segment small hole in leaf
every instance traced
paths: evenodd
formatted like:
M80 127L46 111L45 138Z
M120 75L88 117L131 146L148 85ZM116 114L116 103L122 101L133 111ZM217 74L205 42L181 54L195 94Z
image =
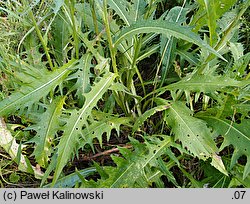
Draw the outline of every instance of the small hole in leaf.
M79 130L78 126L77 128L76 126L76 130Z
M243 155L239 157L238 162L238 163L242 165L246 165L247 161L247 157L244 155ZM245 150L246 150L246 149L245 148Z

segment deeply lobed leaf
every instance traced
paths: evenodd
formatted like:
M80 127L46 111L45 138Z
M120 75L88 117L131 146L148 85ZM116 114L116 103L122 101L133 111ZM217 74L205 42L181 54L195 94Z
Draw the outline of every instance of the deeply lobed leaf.
M26 78L25 77L26 74L28 75L31 73L26 73L22 73L23 77L23 81L26 82L21 86L20 90L17 90L14 92L9 96L2 101L0 101L0 116L2 116L15 113L18 109L24 109L25 107L29 107L35 103L39 102L39 100L46 96L50 91L54 91L55 87L56 87L61 84L71 71L69 68L72 68L74 64L75 60L71 61L60 68L55 70L56 71L41 70L37 71L39 74L39 76Z
M158 139L155 143L149 140L145 142L145 144L140 143L136 140L131 138L131 142L135 149L134 151L124 148L119 148L120 151L124 158L113 156L111 157L117 166L115 167L107 167L103 168L103 176L105 173L106 177L101 179L96 182L92 181L85 181L82 185L82 187L105 187L112 188L133 187L138 186L138 182L142 182L141 180L147 183L152 181L147 179L145 172L146 167L152 168L155 164L159 170L161 165L157 162L157 158L164 154L165 150L170 146L171 142L170 137L160 140ZM158 169L158 179L161 175Z
M26 131L31 129L36 131L36 136L29 141L30 142L35 142L36 146L34 149L33 155L35 156L36 160L40 166L45 167L43 168L47 167L49 160L49 158L53 152L52 149L52 145L54 142L54 138L57 133L57 131L59 131L61 127L58 118L61 114L62 112L65 99L65 97L59 97L52 101L52 103L47 105L47 110L43 113L36 117L40 118L39 119L39 122L34 125L27 128L26 127Z
M56 167L52 185L54 185L60 175L63 168L67 163L72 154L77 146L79 141L79 137L82 133L81 132L84 126L88 126L87 120L92 110L97 104L97 102L101 99L102 95L106 92L113 81L115 77L115 74L107 73L100 80L100 81L95 84L88 93L84 94L85 99L83 107L79 110L73 109L75 110L70 111L70 115L66 123L63 128L64 133L60 140L60 141L57 147L58 151L57 154L58 154Z
M212 127L218 137L220 135L224 137L224 140L220 148L220 151L224 149L226 147L230 145L233 145L235 149L232 157L230 167L232 168L237 162L240 156L245 155L247 158L247 162L244 169L243 178L244 179L249 175L250 171L250 133L250 120L248 119L244 119L240 124L232 123L231 121L213 116L204 116L206 115L199 117L203 119Z
M186 107L182 102L174 102L166 112L166 116L165 119L167 123L172 129L175 136L175 140L181 141L183 146L187 148L190 152L199 158L205 160L218 152L218 150L211 136L211 133L205 122L192 116L191 110Z

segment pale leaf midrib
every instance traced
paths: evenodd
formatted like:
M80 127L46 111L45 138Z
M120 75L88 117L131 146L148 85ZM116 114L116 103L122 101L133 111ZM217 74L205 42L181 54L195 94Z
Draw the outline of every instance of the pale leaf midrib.
M197 43L197 42L195 43L195 40L188 36L186 36L183 34L177 31L170 28L164 27L147 26L142 26L144 27L134 28L131 30L123 34L118 38L114 44L114 46L118 46L116 45L121 42L124 37L124 36L128 36L135 32L136 33L140 31L141 30L147 32L158 32L165 31L167 30L171 32L172 33L168 35L173 35L173 37L176 33L178 37L179 36L183 36L185 40L186 39L188 38L190 42L194 42L196 45ZM198 45L204 44L199 42Z
M170 143L170 140L166 141L163 145L160 145L162 146L158 149L157 150L145 163L142 168L144 168L155 156L155 155L159 154L157 153L159 152L164 148Z
M218 120L219 121L227 126L229 127L227 128L230 128L237 132L241 135L243 136L241 137L243 137L250 142L250 138L249 138L243 133L234 126L229 124L225 121L219 118L208 116L201 116L201 118L209 118L214 120Z
M67 69L65 70L54 78L47 82L41 86L40 86L34 90L22 96L16 100L9 104L3 108L2 107L1 112L5 111L7 109L12 106L15 106L13 105L20 103L18 102L26 99L24 98L30 97L33 93L38 92L45 87L48 86L58 79L68 71ZM7 98L6 100L8 100Z
M58 164L56 170L57 173L58 169L61 165L61 160L66 156L64 155L68 155L68 151L65 150L70 148L68 144L74 135L74 131L79 122L80 119L87 109L87 108L91 107L91 103L92 103L105 88L106 90L106 85L112 80L113 76L113 73L106 81L102 87L92 98L89 102L85 103L84 107L82 108L81 113L78 117L75 123L71 129L69 135L68 134L67 138L62 147L63 147L62 149L64 150L62 154L58 156ZM94 104L92 105L93 107L94 105Z
M126 172L130 170L133 165L134 167L134 163L133 163L131 164L130 164L122 174L116 179L110 187L113 188L115 185L120 179L121 178L126 174Z
M43 152L45 153L46 151L44 149L46 142L47 139L49 135L50 130L51 132L51 127L53 123L51 122L53 121L58 117L57 113L59 108L60 110L61 108L57 106L57 104L54 105L57 107L55 107L51 116L49 119L48 126L47 126L44 139L42 140L43 148ZM61 103L61 100L58 102Z

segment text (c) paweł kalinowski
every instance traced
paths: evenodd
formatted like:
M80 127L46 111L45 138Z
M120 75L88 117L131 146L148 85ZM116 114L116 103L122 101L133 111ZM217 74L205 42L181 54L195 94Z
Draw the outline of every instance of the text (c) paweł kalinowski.
M24 190L20 191L20 199L24 200L25 199L35 200L36 199L42 200L47 199L82 199L86 200L91 199L103 199L104 197L103 191L85 192L79 192L61 191L55 190L51 191L41 192L33 192L23 191Z

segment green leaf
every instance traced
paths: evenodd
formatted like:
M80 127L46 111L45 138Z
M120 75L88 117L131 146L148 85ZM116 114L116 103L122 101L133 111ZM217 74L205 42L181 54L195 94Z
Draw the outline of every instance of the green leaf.
M117 188L128 187L135 187L137 182L141 180L148 182L144 172L146 167L150 167L155 164L157 158L161 156L164 152L171 144L171 137L167 137L162 140L158 140L156 143L152 143L149 141L145 141L145 145L136 140L132 138L130 138L132 144L135 149L134 151L124 148L119 148L120 152L124 158L115 156L111 156L117 167L104 167L105 172L109 176L106 179L102 178L96 182L92 181L84 182L83 187L92 187L96 186L101 187Z
M193 155L201 159L205 160L218 152L218 150L212 138L210 130L207 126L206 122L197 118L193 117L191 110L186 107L184 103L180 102L174 102L166 112L166 116L165 119L167 123L172 129L175 136L175 140L178 140L182 142L182 146L187 148Z
M248 81L238 81L233 79L226 76L222 76L204 75L196 75L192 76L187 76L181 80L177 82L164 87L163 88L167 90L174 90L172 91L180 90L191 91L195 92L212 93L212 92L222 90L223 88L230 87L240 87L245 85L250 82Z
M124 22L127 26L129 26L133 23L139 19L142 19L144 14L145 14L145 10L146 4L145 0L133 0L130 2L129 2L126 0L122 0L118 1L114 0L107 0L108 5L115 11Z
M25 107L29 107L43 98L51 91L53 91L56 87L56 86L60 85L67 76L71 71L70 69L74 64L75 60L74 59L60 68L54 71L40 70L35 70L35 68L29 68L26 72L26 69L22 74L20 71L20 77L24 83L21 87L20 90L16 89L16 91L2 101L0 101L0 116L11 114L15 113L19 108L24 109Z
M142 21L138 21L132 25L122 30L123 31L119 34L114 43L114 47L117 47L124 40L131 38L131 36L141 33L158 33L168 36L166 37L172 36L176 36L174 37L179 38L195 44L206 49L217 56L226 61L221 55L206 43L196 34L191 31L190 27L178 25L177 23L162 21L164 20L150 20L144 21L146 20Z
M168 125L172 128L172 132L173 132L175 136L175 140L181 141L183 147L186 147L193 155L198 157L199 159L206 160L212 158L211 166L212 165L224 174L228 175L224 165L221 159L217 154L218 150L214 141L213 140L211 132L207 125L205 121L199 119L192 116L193 115L192 111L185 106L183 102L174 102L166 112L165 119Z
M194 54L188 52L184 50L177 49L176 52L178 54L186 60L191 64L195 65L196 66L198 65L199 61L197 58L198 58L198 56Z
M114 116L110 114L105 113L98 111L94 111L93 109L92 113L92 117L96 120L90 120L91 124L84 129L81 135L82 135L83 140L80 145L82 148L85 144L89 144L92 148L93 152L94 151L93 140L95 138L97 138L99 142L101 147L102 147L102 138L104 133L106 133L107 141L109 141L111 135L111 131L114 129L119 137L120 131L120 126L123 125L128 125L132 120L132 119L128 117L124 117Z
M80 184L80 180L78 174L82 175L84 177L90 176L92 174L96 172L96 168L92 167L91 167L89 168L88 168L81 170L76 173L76 172L73 173L63 177L64 178L58 179L58 180L53 187L54 188L70 188L74 187L75 184L79 181ZM46 185L44 185L43 188L48 188L52 187L51 183Z
M58 155L56 168L54 176L52 183L52 187L55 184L60 175L63 168L67 163L73 152L77 146L79 139L79 135L83 134L81 133L83 126L88 126L87 119L91 113L92 109L96 106L98 101L101 99L102 95L106 92L116 76L111 73L107 73L94 85L89 93L84 94L85 100L83 107L79 110L74 110L70 111L70 116L66 119L67 124L63 127L64 133L57 147L58 151L57 153Z
M170 67L173 63L175 56L177 40L176 40L175 36L165 37L167 36L163 34L161 35L160 46L161 60L162 64L161 77L161 86L162 86L166 79L166 77L170 68ZM187 9L185 9L181 7L173 7L168 13L165 20L167 22L173 22L179 25L181 25L181 23L184 23L186 19Z
M73 86L70 87L70 91L72 91L76 90L76 95L79 100L79 105L81 108L84 102L84 93L86 93L90 91L91 87L91 83L90 82L92 76L93 78L93 75L90 70L94 66L90 63L93 58L92 54L90 53L87 54L82 56L83 57L79 60L79 64L76 67L77 71L69 76L67 79L68 81L72 80L76 81Z
M214 9L216 5L215 4L216 0L204 0L205 8L205 9L207 13L207 19L209 30L210 41L210 45L212 46L216 43L217 39L216 26L216 9Z
M55 14L57 14L60 9L64 4L64 0L53 0L53 4L52 8Z
M116 12L124 22L126 25L130 25L131 21L132 23L131 17L126 10L126 9L129 5L129 2L125 0L120 1L108 0L107 2L110 7L114 10L116 11Z
M76 3L75 9L76 11L77 16L82 19L85 26L89 28L90 31L95 31L95 23L97 23L98 29L100 32L103 28L102 15L100 8L99 10L97 6L95 6L95 8L96 20L92 15L92 9L90 4L85 1L84 3ZM91 0L95 3L98 1Z
M159 106L152 108L144 113L136 119L135 123L132 130L134 132L138 130L138 129L147 119L148 118L157 112L162 111L168 109L170 105L163 105Z
M194 18L191 24L195 24L197 26L197 30L204 26L204 25L208 25L209 26L209 30L212 35L212 37L214 37L216 33L215 34L216 24L216 20L217 20L231 8L237 1L238 0L222 0L218 1L214 0L197 0L200 5L198 12L194 15ZM227 27L229 26L228 24Z
M39 116L39 122L35 125L31 126L25 130L29 130L32 129L37 132L36 136L29 141L30 142L35 142L36 146L34 149L33 155L35 156L36 160L40 166L45 167L47 167L50 155L52 154L52 148L51 146L53 142L55 136L58 130L60 130L60 126L58 120L58 118L61 114L63 107L65 99L65 97L59 97L52 101L52 103L47 105L47 110Z
M220 156L219 156L215 154L213 155L212 156L212 160L211 165L213 166L221 172L227 176L228 176L228 173L226 169Z
M70 37L69 26L66 21L62 18L65 18L62 12L59 12L59 15L56 16L54 22L53 20L52 29L52 35L53 37L51 41L50 42L52 45L54 49L54 54L58 64L61 66L65 63L67 56L67 45L69 42Z
M230 121L225 119L221 119L213 116L205 116L200 116L200 119L201 118L207 122L213 129L217 134L218 136L221 135L225 138L220 148L220 151L224 149L226 147L230 145L233 145L235 149L231 160L230 168L231 168L236 164L239 157L243 155L247 156L247 162L244 169L243 178L244 179L247 177L250 172L250 124L250 120L245 119L239 124L233 123Z

